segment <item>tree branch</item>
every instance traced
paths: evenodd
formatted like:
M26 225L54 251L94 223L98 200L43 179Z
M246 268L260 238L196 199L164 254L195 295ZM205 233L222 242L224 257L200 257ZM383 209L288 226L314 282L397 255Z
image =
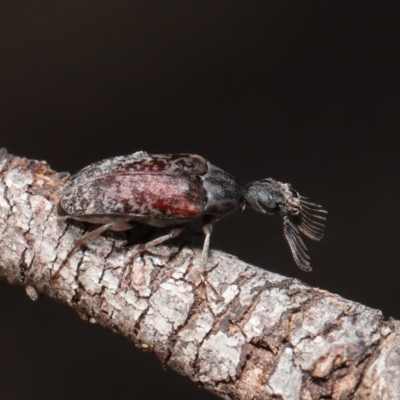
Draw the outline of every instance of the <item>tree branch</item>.
M55 211L60 192L69 174L54 173L45 163L12 156L2 149L0 153L0 276L11 283L24 285L30 298L36 299L40 293L71 305L84 319L103 325L128 337L140 348L156 353L162 362L225 399L283 399L287 400L328 398L337 399L400 399L400 322L395 320L384 321L381 313L322 290L311 288L294 279L283 277L247 264L230 255L217 251L211 251L207 272L203 276L199 269L201 250L191 247L191 238L181 237L134 260L130 274L119 289L120 272L133 255L135 245L125 246L125 233L110 233L97 238L75 253L66 264L55 282L49 278L59 267L76 239L82 235L86 225L68 222L57 217Z

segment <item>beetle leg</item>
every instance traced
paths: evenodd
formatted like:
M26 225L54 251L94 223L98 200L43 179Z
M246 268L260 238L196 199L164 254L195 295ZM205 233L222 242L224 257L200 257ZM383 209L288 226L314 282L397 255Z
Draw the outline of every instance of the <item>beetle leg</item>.
M200 266L201 271L200 272L200 278L204 286L208 286L214 293L217 299L221 296L220 295L214 286L209 282L207 280L204 274L206 272L206 266L208 261L209 253L210 240L211 234L213 230L213 224L220 218L213 217L215 218L209 217L203 217L203 232L205 236L202 253L201 255Z
M213 228L213 222L209 221L208 222L204 222L203 229L205 236L202 252L201 256L201 260L200 263L202 272L204 272L208 259L209 253L210 239Z
M184 229L185 225L180 225L175 227L167 234L150 241L150 242L140 245L138 245L139 249L139 253L141 253L150 249L168 240L175 238L181 234Z
M184 229L185 225L179 225L171 229L171 231L167 234L150 241L148 243L142 244L136 246L135 252L128 262L126 264L123 269L118 287L121 288L124 276L128 267L132 266L133 262L136 258L138 256L144 252L162 243L171 239L175 238L181 234Z
M110 229L114 226L114 223L110 223L103 225L96 229L84 235L80 238L74 241L74 250L84 244L95 239L99 236L104 232Z
M113 227L114 223L109 223L104 225L103 225L96 229L84 235L80 238L74 241L74 245L73 247L68 253L66 257L60 266L55 273L51 275L50 280L55 281L58 277L61 271L64 267L66 263L69 259L79 247L88 242L95 239L96 238L104 232Z

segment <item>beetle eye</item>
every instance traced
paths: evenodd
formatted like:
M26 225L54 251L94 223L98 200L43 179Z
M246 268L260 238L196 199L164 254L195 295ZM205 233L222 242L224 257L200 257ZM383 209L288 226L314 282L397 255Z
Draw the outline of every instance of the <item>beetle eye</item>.
M258 207L267 213L273 213L279 211L279 205L274 201L270 201L272 200L265 201L265 199L258 199L257 202Z

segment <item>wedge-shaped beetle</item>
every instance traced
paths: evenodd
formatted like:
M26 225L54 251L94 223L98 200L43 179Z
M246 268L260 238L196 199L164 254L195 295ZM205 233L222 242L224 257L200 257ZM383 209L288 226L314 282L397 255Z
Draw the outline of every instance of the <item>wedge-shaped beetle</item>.
M136 254L140 253L179 235L187 222L202 216L205 237L201 260L202 268L207 261L213 223L223 217L242 210L248 205L258 212L270 214L279 213L283 216L284 233L296 264L303 270L311 270L307 249L302 239L301 234L318 241L322 238L326 211L319 205L309 201L292 188L290 184L282 183L269 178L252 182L243 187L230 175L200 156L191 154L166 154L152 155L140 151L127 156L120 156L98 162L88 166L73 176L64 188L58 207L58 214L64 217L100 225L100 227L80 238L67 256L66 261L79 246L95 238L106 230L122 231L132 228L137 222L156 227L173 227L169 233L140 246ZM65 262L53 276L58 275Z

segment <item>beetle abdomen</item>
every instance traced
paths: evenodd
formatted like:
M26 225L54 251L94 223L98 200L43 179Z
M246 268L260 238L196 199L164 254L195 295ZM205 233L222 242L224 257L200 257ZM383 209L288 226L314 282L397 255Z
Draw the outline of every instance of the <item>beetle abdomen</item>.
M71 182L65 189L60 203L65 212L72 217L78 217L94 215L120 215L136 217L150 216L157 219L164 219L185 220L195 218L201 215L204 211L205 191L200 182L194 177L184 173L174 174L165 174L118 171L91 178L90 183L84 180Z

